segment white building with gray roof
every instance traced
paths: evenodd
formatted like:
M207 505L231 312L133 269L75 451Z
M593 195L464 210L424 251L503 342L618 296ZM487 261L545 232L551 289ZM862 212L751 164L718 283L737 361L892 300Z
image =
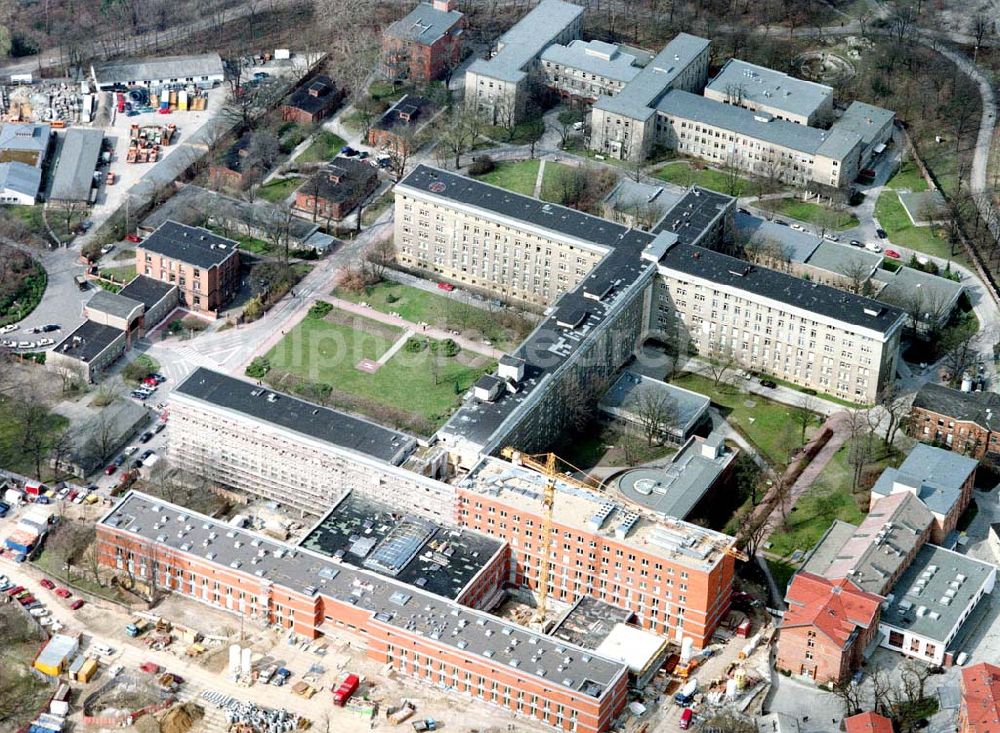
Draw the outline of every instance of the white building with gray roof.
M17 161L0 163L0 204L35 205L41 185L42 174L41 169Z
M580 36L584 8L561 0L543 0L498 40L495 51L489 59L478 59L469 66L465 78L465 108L475 111L493 124L512 125L524 118L532 75L537 73L538 60L544 51L553 44L564 44Z
M186 85L191 84L204 88L210 88L224 81L224 69L221 57L217 52L197 55L185 55L117 60L91 64L91 73L94 83L99 90L106 90L131 86L142 86L157 88L172 84Z
M754 111L766 112L776 118L808 126L821 127L826 125L833 117L833 87L796 78L784 73L737 59L729 59L704 90L704 97Z
M622 50L619 46L601 41L585 41L577 39L567 45L555 44L546 49L541 56L540 68L547 85L565 98L594 102L600 95L612 95L618 93L642 71L635 56Z

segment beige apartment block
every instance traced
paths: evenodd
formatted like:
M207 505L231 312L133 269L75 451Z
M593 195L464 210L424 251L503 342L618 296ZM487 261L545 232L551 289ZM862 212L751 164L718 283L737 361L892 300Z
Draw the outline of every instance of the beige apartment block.
M794 123L823 128L833 119L833 87L797 78L784 73L737 59L729 59L704 90L704 97L754 111L760 111Z
M855 403L873 404L881 390L894 379L901 331L907 317L902 311L873 300L757 266L714 251L676 244L659 261L660 280L656 296L656 326L665 337L687 343L706 359L731 360L740 366Z
M441 521L449 519L454 501L453 491L445 484L401 467L417 449L415 438L400 432L201 367L174 389L170 399L170 456L174 464L194 471L215 483L279 503L307 514L322 514L349 489L384 500L388 497L409 509Z
M433 168L419 166L395 187L396 259L405 268L419 270L471 289L487 292L499 298L537 306L547 306L581 282L608 251L593 240L606 228L610 239L612 227L616 232L622 228L597 217L572 212L574 226L566 226L566 209Z

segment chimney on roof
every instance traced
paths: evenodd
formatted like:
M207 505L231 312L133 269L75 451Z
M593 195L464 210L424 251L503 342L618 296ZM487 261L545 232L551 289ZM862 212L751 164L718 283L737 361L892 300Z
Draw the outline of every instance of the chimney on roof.
M452 0L434 0L432 5L434 9L443 12L450 12L453 8Z

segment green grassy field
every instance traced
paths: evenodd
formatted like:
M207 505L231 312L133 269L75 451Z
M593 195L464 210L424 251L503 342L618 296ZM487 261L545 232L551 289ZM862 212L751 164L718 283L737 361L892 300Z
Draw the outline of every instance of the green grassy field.
M35 466L33 458L23 446L24 434L23 423L18 417L21 405L12 397L0 400L0 465L9 471L35 476ZM68 419L61 415L50 412L44 418L44 442L51 444L55 436L69 425ZM47 476L49 469L44 459L42 463L43 478Z
M770 538L771 546L767 551L777 556L786 557L796 550L806 551L812 548L836 518L853 524L860 522L864 517L851 493L851 482L852 470L847 461L848 450L845 446L836 453L824 469L815 483L799 498L789 516L785 527L779 527Z
M509 332L498 324L496 316L484 309L441 295L418 288L389 281L381 281L360 294L341 289L335 289L331 295L356 303L365 302L374 309L386 313L398 313L400 317L413 323L427 323L435 327L460 330L475 329L501 349L512 345L524 335Z
M533 193L540 163L537 159L511 162L497 162L494 170L484 175L476 177L480 181L501 187L511 191L529 196Z
M336 156L346 143L342 138L331 132L322 129L315 137L312 142L295 160L300 163L319 162L327 162Z
M742 431L772 465L785 466L790 452L801 445L801 427L792 420L792 408L758 396L737 392L734 387L726 385L714 386L711 379L695 374L685 373L671 381L674 384L708 396L714 404L720 407L730 423Z
M946 259L951 259L950 246L946 240L938 234L934 226L913 226L895 191L883 191L876 202L875 215L882 228L886 231L891 242L926 254Z
M401 332L393 328L358 317L350 316L358 328L325 320L306 318L266 355L273 369L267 377L274 379L276 370L290 373L315 383L330 384L336 391L347 393L370 403L375 403L417 415L436 425L443 423L460 402L460 397L484 371L495 366L492 362L478 368L466 366L454 357L437 357L436 377L428 348L414 355L403 348L374 374L359 371L355 366L363 359L376 360L387 351Z
M294 178L280 179L272 181L260 187L258 191L259 196L272 203L281 203L304 182L301 178Z
M852 213L845 211L838 211L810 202L805 202L792 198L784 198L776 205L776 211L789 217L821 226L826 223L827 227L838 230L850 229L858 225L860 221Z
M561 200L560 184L563 174L573 170L573 167L565 164L553 162L546 162L544 171L540 198L548 201L557 202Z
M750 195L753 191L753 183L747 178L739 177L735 178L735 190L730 190L730 185L733 181L731 176L722 171L711 168L694 169L687 161L676 161L667 164L657 171L655 175L661 179L685 187L697 185L707 189L731 195Z
M891 188L899 190L909 190L915 192L927 191L928 186L927 182L920 173L919 169L911 160L903 163L898 172L888 181L886 185Z
M136 270L134 265L123 266L104 268L100 270L100 276L117 281L119 283L129 283L136 275Z

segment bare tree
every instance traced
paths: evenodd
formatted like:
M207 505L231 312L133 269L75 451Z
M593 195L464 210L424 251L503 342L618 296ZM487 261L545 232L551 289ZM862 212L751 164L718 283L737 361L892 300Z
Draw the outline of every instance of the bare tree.
M392 264L395 259L396 252L394 243L392 237L387 237L379 240L372 245L365 253L364 257L365 261L374 281L377 282L384 279L385 270Z
M863 692L860 685L851 680L847 680L834 684L832 691L844 704L845 711L843 716L848 717L861 712L863 701Z
M973 63L977 63L978 52L986 38L992 35L994 28L994 20L991 14L981 11L973 15L969 22L971 34L975 40L974 47Z
M853 257L848 255L836 266L839 272L843 277L846 282L846 286L849 291L856 294L862 294L870 289L870 278L872 273L872 269L861 257Z
M848 411L848 451L847 460L852 469L852 487L855 491L859 488L864 467L874 459L874 447L872 437L872 427L869 422L869 417L864 410L855 409Z
M108 417L106 410L101 410L96 417L89 423L90 431L87 447L91 455L101 464L109 458L116 446L116 433L114 421Z
M940 339L940 350L942 354L941 362L949 374L948 381L951 386L957 386L965 373L975 371L976 367L982 362L982 356L980 342L983 337L982 331L977 334L974 323L967 323L949 327L942 332Z
M877 404L884 414L885 430L883 442L887 449L891 446L897 432L908 413L910 402L910 396L904 392L900 385L894 381L890 381L877 396Z
M796 424L798 424L801 430L800 437L800 442L804 443L807 428L815 421L818 406L818 402L812 395L804 394L799 397L796 405L793 409L792 417Z
M728 373L737 366L737 359L732 349L728 346L713 342L706 357L705 362L713 380L714 386L718 387Z
M678 411L676 401L663 390L659 389L652 385L641 385L637 393L631 401L629 407L633 410L640 425L648 446L652 446L654 442L662 444L669 436L676 423Z
M624 429L616 433L614 439L615 443L622 451L626 464L630 466L635 465L640 461L643 454L643 443L641 437L635 431Z

